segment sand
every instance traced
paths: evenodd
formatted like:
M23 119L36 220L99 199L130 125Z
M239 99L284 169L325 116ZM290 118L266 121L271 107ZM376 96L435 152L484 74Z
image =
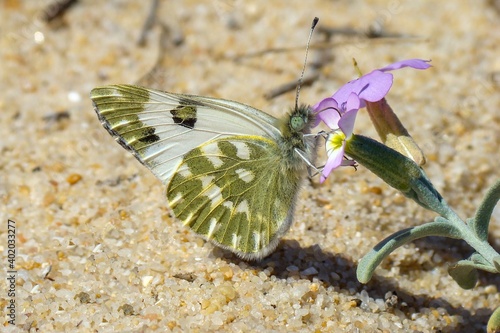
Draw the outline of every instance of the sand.
M109 136L96 117L88 94L93 87L115 83L137 83L169 91L225 98L251 105L279 117L295 103L293 91L268 101L263 96L276 87L299 78L310 24L314 15L321 18L310 49L310 63L323 59L317 80L301 89L300 102L314 104L357 76L351 62L354 57L364 73L395 61L410 58L432 59L433 68L423 71L405 69L394 72L394 85L387 99L427 156L425 169L436 187L462 218L472 216L486 190L499 178L500 108L499 10L494 1L415 2L357 1L163 1L157 13L166 30L165 34L157 23L146 36L143 47L136 45L151 3L135 1L80 1L53 23L42 22L41 13L53 2L8 0L0 3L0 221L0 246L5 274L0 281L0 308L5 332L388 332L484 332L489 316L500 303L498 275L481 272L476 288L463 291L447 273L447 266L473 253L463 241L432 237L403 246L383 262L368 285L357 282L355 272L358 260L383 238L396 231L433 220L435 215L406 199L363 167L339 169L322 185L317 178L305 181L297 203L294 225L274 253L260 262L247 262L204 241L173 218L167 209L164 185ZM5 310L9 303L7 274L8 218L16 222L15 325L9 325ZM359 113L355 132L377 138L365 111ZM500 250L500 210L495 211L490 228L492 246ZM322 29L351 28L359 35L336 34L326 44ZM382 25L385 38L366 39L367 30Z

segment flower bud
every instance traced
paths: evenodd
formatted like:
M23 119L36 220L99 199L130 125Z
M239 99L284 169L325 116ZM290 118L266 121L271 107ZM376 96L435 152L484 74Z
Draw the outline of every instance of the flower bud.
M412 199L424 207L434 211L441 215L447 212L444 202L441 196L429 181L424 172L415 162L395 150L388 147L381 143L367 137L353 134L345 143L345 153L359 163L367 168L391 186L400 191L407 197Z
M383 143L387 146L395 150L411 159L420 166L425 165L425 157L422 151L410 135L397 116L388 104L385 98L384 98L379 101L375 102L366 101L367 110L373 124Z

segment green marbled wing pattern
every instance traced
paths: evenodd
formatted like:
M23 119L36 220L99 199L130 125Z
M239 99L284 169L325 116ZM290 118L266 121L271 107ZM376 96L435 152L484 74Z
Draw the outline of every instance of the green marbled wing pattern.
M289 229L293 214L295 198L297 194L302 172L302 168L289 169L283 159L276 142L264 137L243 135L209 141L186 154L167 187L167 198L170 206L174 213L184 224L218 245L230 250L247 259L258 259L264 257L275 249L282 235Z

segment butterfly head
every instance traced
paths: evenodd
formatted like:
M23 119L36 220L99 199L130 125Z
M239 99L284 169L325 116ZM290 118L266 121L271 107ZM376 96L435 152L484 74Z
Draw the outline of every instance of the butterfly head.
M301 137L302 135L310 132L311 124L314 124L314 114L311 108L307 105L301 105L294 108L290 111L288 118L288 124L286 124L286 128L283 132L284 136L290 135L291 136L297 136Z
M305 105L300 105L292 110L289 114L289 121L288 125L290 133L309 133L311 125L314 123L314 114L309 106Z
M287 114L287 116L281 119L279 128L282 136L281 144L280 144L285 160L291 162L289 165L290 168L303 168L304 156L305 156L309 159L313 152L314 143L304 134L309 134L311 128L315 123L315 116L310 107L306 105L301 105L294 108ZM297 150L304 153L300 154L297 154Z

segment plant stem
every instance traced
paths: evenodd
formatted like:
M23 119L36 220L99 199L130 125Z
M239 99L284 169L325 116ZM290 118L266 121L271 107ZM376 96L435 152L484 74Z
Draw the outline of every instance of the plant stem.
M444 204L447 210L447 211L444 217L446 221L442 223L449 223L453 225L460 233L462 239L466 242L482 256L493 267L495 267L493 260L494 258L500 256L491 245L486 241L481 240L476 234L466 223L462 221L454 211L445 203Z

